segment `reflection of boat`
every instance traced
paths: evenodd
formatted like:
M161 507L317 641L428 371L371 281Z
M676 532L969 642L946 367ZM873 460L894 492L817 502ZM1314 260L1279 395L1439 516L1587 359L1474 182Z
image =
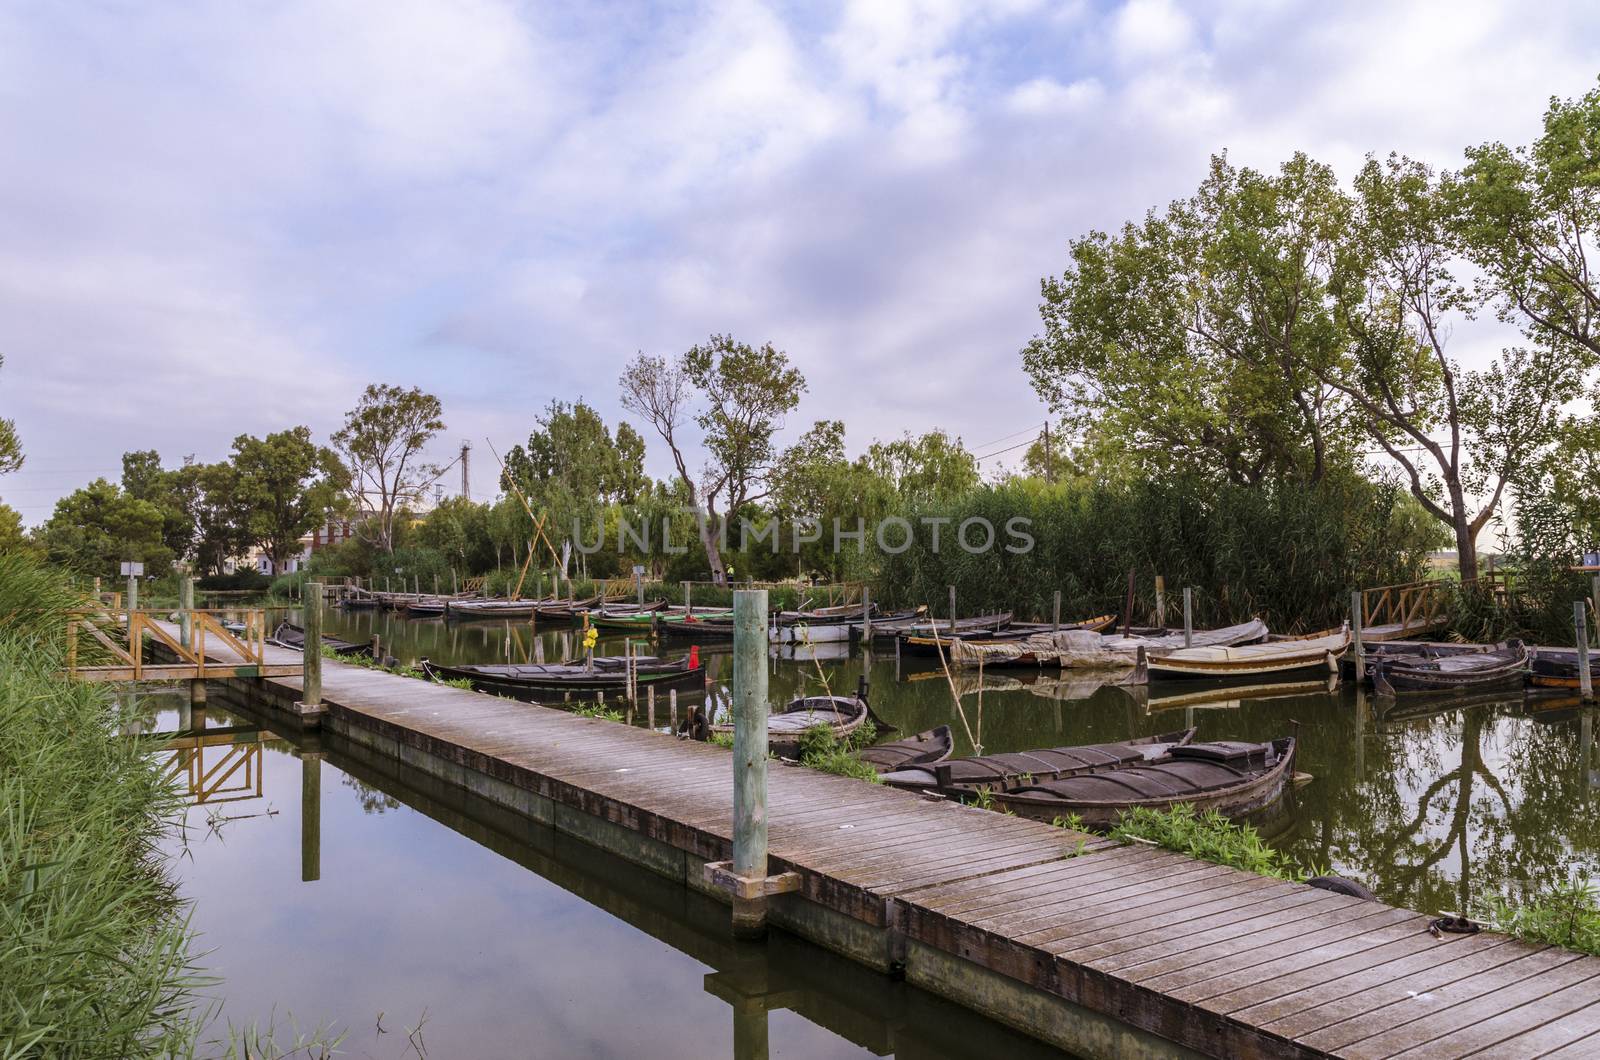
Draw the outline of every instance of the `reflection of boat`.
M1202 646L1155 653L1148 662L1151 680L1174 678L1236 678L1304 672L1337 673L1339 656L1348 648L1351 638L1347 627L1336 633L1303 638L1268 641L1254 644Z
M1049 820L1076 814L1086 828L1112 828L1120 815L1135 807L1167 809L1186 802L1200 812L1215 811L1229 817L1243 816L1268 806L1281 796L1292 773L1296 744L1293 736L1262 744L1226 741L1176 746L1160 761L1030 783L993 793L994 805L1027 816Z
M1489 651L1432 657L1417 655L1379 656L1371 661L1371 672L1375 689L1381 695L1388 695L1430 692L1455 692L1521 683L1529 668L1529 651L1520 640L1510 640Z
M905 739L879 744L859 751L857 757L871 765L881 774L909 767L937 764L948 758L953 748L953 738L949 726L943 725Z
M303 628L293 624L287 620L282 620L267 641L277 646L303 652L305 635ZM323 635L321 639L322 646L338 655L345 656L370 656L371 652L370 644L358 644Z
M1391 697L1378 697L1368 702L1374 702L1379 731L1384 731L1397 723L1420 720L1447 713L1482 707L1497 710L1520 712L1525 706L1526 694L1522 688L1502 687L1471 692L1446 695Z
M867 702L864 679L857 694L851 697L833 696L815 696L799 698L772 712L767 718L769 750L782 757L795 758L799 756L801 738L810 729L821 726L830 730L836 739L848 736L858 730L871 715ZM733 726L730 722L711 726L711 732L732 734ZM874 720L880 729L893 729L888 725Z
M1024 692L1046 699L1058 701L1087 700L1104 688L1119 688L1128 691L1141 682L1142 670L1075 671L971 670L953 670L947 679L942 668L905 675L908 683L934 681L953 687L956 695L962 698L977 694Z
M929 766L911 766L883 775L884 783L909 790L930 791L956 798L976 796L981 788L995 790L1040 778L1060 778L1090 772L1114 770L1135 764L1164 758L1173 748L1191 741L1196 731L1192 728L1164 734L1105 744L1072 746L960 758Z
M477 691L523 698L536 698L569 693L624 692L629 684L629 660L624 657L596 658L592 667L584 663L459 665L432 664L426 657L419 661L420 668L432 679L466 679ZM703 687L704 671L690 655L676 659L637 657L632 658L634 686L641 690L653 687L664 689Z
M1320 680L1277 682L1241 686L1234 684L1190 690L1178 694L1157 696L1140 689L1134 692L1136 699L1143 697L1142 706L1149 712L1173 709L1235 709L1245 702L1314 695L1325 695L1336 691L1338 684L1337 675L1330 675Z
M558 620L575 620L584 612L600 603L601 599L598 595L582 599L568 600L547 600L539 601L535 609L540 617Z
M772 645L769 650L772 656L779 659L794 661L844 661L850 659L851 645L846 641L824 641L819 643L794 642Z

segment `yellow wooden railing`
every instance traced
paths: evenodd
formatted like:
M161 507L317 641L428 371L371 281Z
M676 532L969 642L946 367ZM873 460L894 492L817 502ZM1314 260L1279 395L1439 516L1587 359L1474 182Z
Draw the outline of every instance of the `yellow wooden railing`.
M66 673L71 678L92 681L215 679L249 676L285 676L300 672L299 665L266 663L267 618L265 610L143 609L86 608L68 612L66 636L67 648ZM145 642L162 645L173 658L173 662L145 662ZM236 617L245 628L239 635L223 627L223 615ZM234 657L223 661L207 658L208 648L230 651ZM85 656L94 660L85 665Z

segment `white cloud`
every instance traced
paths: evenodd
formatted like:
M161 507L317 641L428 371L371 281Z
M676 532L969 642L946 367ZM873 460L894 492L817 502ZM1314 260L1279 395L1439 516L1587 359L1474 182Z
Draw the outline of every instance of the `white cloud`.
M1193 25L1188 16L1169 0L1128 0L1113 18L1112 41L1118 57L1128 63L1168 57L1188 47L1194 35Z
M1007 105L1015 112L1032 115L1056 115L1083 111L1104 99L1104 88L1096 78L1088 78L1065 84L1046 76L1032 79L1014 88L1006 98Z

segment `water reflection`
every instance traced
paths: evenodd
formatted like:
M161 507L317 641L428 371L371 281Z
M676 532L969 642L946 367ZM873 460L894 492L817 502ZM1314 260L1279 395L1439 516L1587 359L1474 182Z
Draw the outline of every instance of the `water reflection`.
M1274 841L1305 862L1358 878L1388 900L1429 911L1458 910L1490 895L1538 892L1588 870L1600 874L1600 833L1590 801L1596 782L1592 711L1568 699L1526 697L1519 691L1472 698L1402 700L1390 707L1352 687L1330 688L1327 682L1282 683L1245 689L1170 682L1142 688L1103 686L1058 674L1018 671L945 674L936 661L817 644L819 658L791 657L789 647L773 649L770 688L774 699L852 688L861 674L869 676L874 711L906 734L949 723L956 734L958 754L1120 740L1196 725L1200 737L1264 740L1287 734L1292 719L1300 723L1299 769L1316 778L1299 792L1291 814L1275 823ZM426 654L459 662L493 661L510 638L514 651L563 659L577 652L574 630L548 623L511 632L507 623L412 622L385 612L335 615L335 635L342 624L359 640L377 630L404 661ZM728 702L726 645L701 645L711 678L706 703L715 712ZM604 634L598 651L620 654L625 639ZM639 637L643 651L687 651L687 642L668 641L653 649ZM648 723L640 709L633 722Z
M407 1031L420 1025L428 1056L767 1056L769 1051L805 1056L1038 1057L1061 1055L993 1023L777 931L764 946L733 941L725 907L670 881L339 741L278 737L236 712L202 709L178 731L178 697L146 697L128 712L143 731L175 732L165 753L175 760L237 746L253 748L259 762L253 792L231 795L226 817L216 798L193 798L186 835L173 840L173 866L193 907L205 967L220 976L225 1018L235 1024L292 1017L303 1027L327 1020L351 1031L343 1050L378 1058L413 1054Z

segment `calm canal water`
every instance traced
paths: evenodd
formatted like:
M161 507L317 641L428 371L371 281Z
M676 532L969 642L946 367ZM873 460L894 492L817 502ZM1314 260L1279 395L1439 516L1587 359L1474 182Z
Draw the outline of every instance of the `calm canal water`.
M968 1057L1059 1055L972 1014L777 932L765 947L733 943L724 907L578 842L510 817L371 756L248 732L212 747L172 753L196 793L174 861L230 1022L331 1023L350 1032L344 1049L355 1056L412 1056L406 1034L421 1021L425 1056L734 1056L765 1034L774 1055ZM962 712L938 663L824 644L815 660L775 648L769 685L773 699L852 687L867 673L875 712L906 734L949 722L962 753L1109 741L1197 725L1202 738L1268 739L1299 723L1301 770L1315 777L1268 826L1273 842L1302 860L1361 880L1390 901L1429 911L1458 910L1483 897L1544 889L1600 863L1600 832L1593 815L1593 712L1513 694L1487 700L1437 701L1395 717L1366 695L1304 686L1263 695L1185 685L1096 689L1019 672L956 676ZM328 634L365 642L376 631L401 661L488 662L537 654L526 623L407 620L382 612L331 612ZM710 708L722 709L732 668L725 645L705 644ZM550 661L577 655L576 632L546 623L536 637ZM179 697L149 697L160 730L179 728ZM214 706L203 719L212 728L250 725ZM599 652L621 654L622 636L602 636ZM670 655L688 648L671 640L654 651Z

